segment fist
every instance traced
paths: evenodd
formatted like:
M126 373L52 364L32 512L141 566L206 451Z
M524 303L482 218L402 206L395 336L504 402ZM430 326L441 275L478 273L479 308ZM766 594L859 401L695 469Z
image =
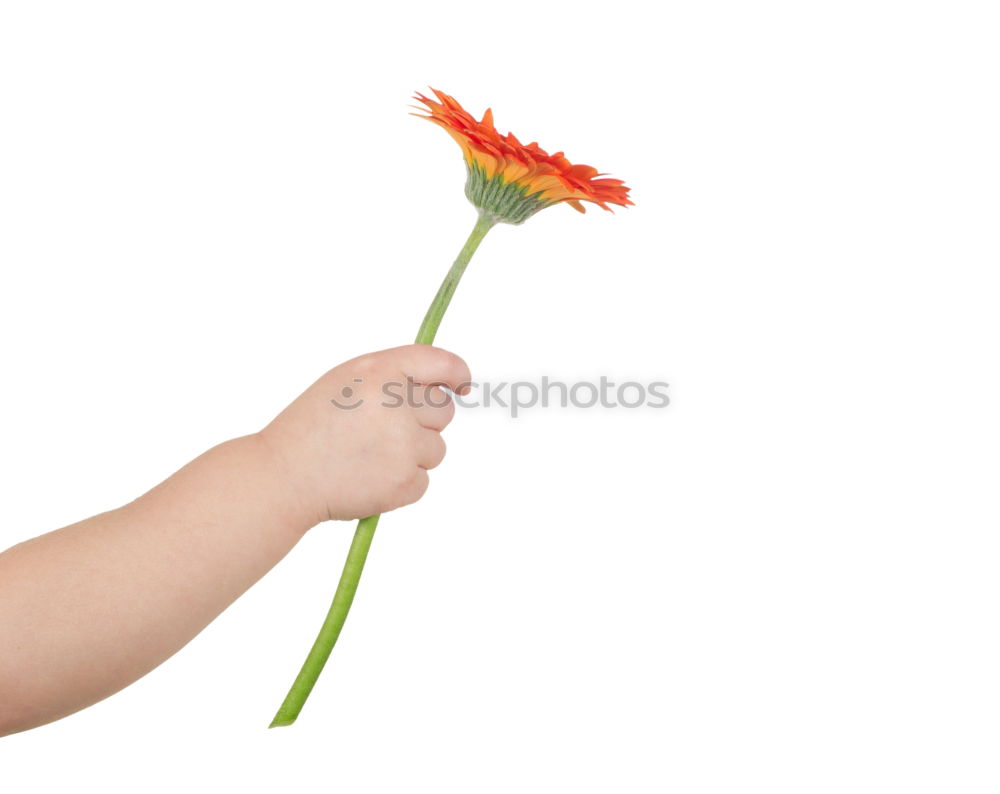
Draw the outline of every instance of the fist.
M309 526L330 519L354 519L389 511L419 500L428 487L428 471L440 464L446 452L441 432L453 418L455 408L452 399L440 386L446 386L457 393L468 393L471 375L465 362L453 353L427 345L410 345L359 356L327 372L259 433L274 458L294 508Z

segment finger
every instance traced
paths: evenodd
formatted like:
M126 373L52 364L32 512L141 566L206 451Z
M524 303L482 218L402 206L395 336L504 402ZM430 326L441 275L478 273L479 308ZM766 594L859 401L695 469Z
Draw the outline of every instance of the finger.
M419 424L426 428L437 431L443 430L453 419L455 412L455 405L450 395L438 386L427 387L422 393L416 395L417 399L414 409L414 414Z
M438 432L431 430L423 430L418 441L416 461L421 469L428 470L436 468L442 461L446 452L446 446L444 440Z
M426 491L429 485L429 476L426 470L422 468L418 468L410 479L406 488L402 496L402 501L400 506L411 504L419 500Z
M417 383L428 385L443 385L460 394L465 394L471 391L471 374L465 361L454 353L429 345L410 345L395 349L402 371Z

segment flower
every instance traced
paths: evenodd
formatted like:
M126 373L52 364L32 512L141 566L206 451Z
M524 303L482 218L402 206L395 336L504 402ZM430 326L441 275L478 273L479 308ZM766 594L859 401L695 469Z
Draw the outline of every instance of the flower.
M634 204L628 197L629 188L620 179L606 178L591 166L571 164L561 152L550 155L535 142L524 145L511 133L502 136L494 127L492 111L487 109L481 121L477 121L454 98L435 89L431 89L439 101L431 99L418 92L414 98L426 106L429 115L415 114L442 127L462 148L468 172L466 195L479 210L496 221L519 224L538 211L564 201L580 212L585 212L582 201L591 202L610 212L609 204L624 206Z
M468 170L466 195L480 211L476 223L447 274L425 315L415 340L416 344L433 344L442 320L466 268L483 239L498 221L518 225L539 210L564 201L583 213L582 201L589 201L611 212L607 204L632 205L622 180L604 178L591 166L571 164L561 153L549 155L535 143L524 146L511 134L501 135L494 128L490 109L478 123L451 97L432 89L440 103L418 94L416 98L429 109L430 115L417 114L443 127L462 146ZM324 623L299 673L272 722L270 727L286 726L294 723L311 692L340 634L354 598L379 518L376 514L359 521L338 586Z

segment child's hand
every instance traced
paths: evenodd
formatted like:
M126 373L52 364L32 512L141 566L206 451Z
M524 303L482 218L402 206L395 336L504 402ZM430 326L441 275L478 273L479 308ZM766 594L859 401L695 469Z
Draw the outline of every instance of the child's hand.
M359 518L395 508L418 500L428 485L427 471L440 463L445 449L439 433L453 417L454 404L436 384L445 384L460 393L468 391L470 374L462 359L439 348L413 345L370 354L342 364L322 377L261 432L218 444L132 503L14 546L0 557L0 736L48 722L96 702L139 678L178 650L284 556L308 528L323 520Z
M334 368L319 379L259 434L280 468L297 515L308 527L328 519L355 519L395 509L419 500L428 486L428 470L437 466L445 455L445 445L439 432L452 420L455 408L451 398L436 384L442 384L461 394L469 391L470 373L463 359L440 348L424 345L411 345L360 356Z
M428 486L427 470L439 464L445 454L440 432L453 417L454 405L437 383L463 394L469 389L469 371L461 358L435 347L415 345L369 354L347 362L324 375L262 431L216 445L130 504L24 542L0 555L0 713L0 736L48 722L98 701L136 680L179 649L294 547L308 528L323 520L365 517L417 501Z

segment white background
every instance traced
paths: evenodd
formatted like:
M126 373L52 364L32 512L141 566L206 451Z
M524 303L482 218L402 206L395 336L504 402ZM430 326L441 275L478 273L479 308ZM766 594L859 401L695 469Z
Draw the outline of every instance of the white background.
M734 3L582 4L85 3L5 2L0 13L1 547L129 501L214 443L258 429L326 369L361 352L406 343L476 215L464 200L460 151L441 130L407 115L411 92L437 86L478 114L491 104L499 127L627 180L637 206L613 214L550 208L520 228L499 227L482 244L438 339L465 357L479 380L540 377L668 380L672 405L662 410L462 411L447 433L449 455L420 504L384 517L344 636L297 726L266 730L324 615L351 535L350 524L324 525L182 652L126 691L67 720L0 741L0 788L9 792L111 791L580 792L996 792L1000 784L998 417L998 27L989 2Z

